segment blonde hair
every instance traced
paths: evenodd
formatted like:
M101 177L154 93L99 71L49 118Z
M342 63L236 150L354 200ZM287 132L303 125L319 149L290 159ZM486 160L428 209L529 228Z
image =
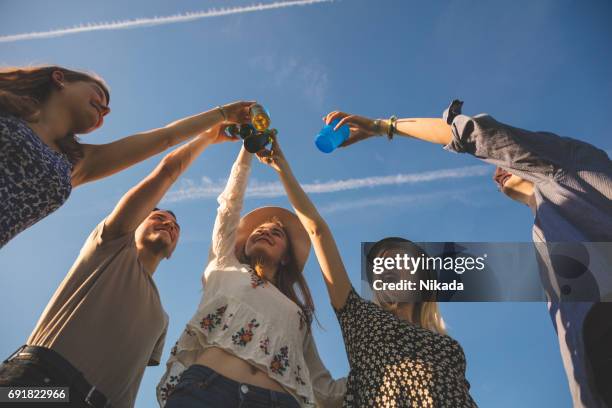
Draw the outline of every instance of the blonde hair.
M439 334L447 335L446 326L439 309L438 303L434 301L435 302L417 302L413 303L413 309L411 322L419 326ZM401 318L399 314L403 303L399 302L393 303L377 301L375 298L377 304L383 309L395 315L396 317Z

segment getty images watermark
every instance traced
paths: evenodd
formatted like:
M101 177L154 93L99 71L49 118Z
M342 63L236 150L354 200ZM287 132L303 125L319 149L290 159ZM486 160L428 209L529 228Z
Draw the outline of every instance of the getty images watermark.
M612 301L612 243L485 243L463 242L411 242L402 238L394 237L375 242L362 242L362 295L371 298L375 297L391 302L444 301Z
M432 257L421 254L416 256L412 256L406 253L401 254L397 253L395 255L389 256L377 256L372 258L372 272L379 279L374 279L372 285L374 290L463 290L463 283L456 279L450 282L441 282L436 279L399 279L386 282L381 276L386 272L391 271L399 276L404 276L404 272L413 277L420 270L424 269L428 270L451 271L459 275L463 274L467 271L481 271L485 269L485 261L487 254L477 257L468 256L464 257L438 256Z

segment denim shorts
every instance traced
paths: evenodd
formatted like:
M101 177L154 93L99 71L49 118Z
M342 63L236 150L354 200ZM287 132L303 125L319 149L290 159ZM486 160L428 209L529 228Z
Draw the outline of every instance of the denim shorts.
M299 408L300 406L293 396L287 393L274 391L260 387L235 381L221 375L208 367L196 364L191 366L181 374L180 380L170 395L164 407L169 408L262 408L266 407L279 408Z

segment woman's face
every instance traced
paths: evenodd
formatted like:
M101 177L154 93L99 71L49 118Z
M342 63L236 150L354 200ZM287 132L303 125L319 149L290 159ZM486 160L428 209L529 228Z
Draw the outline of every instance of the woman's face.
M400 263L401 269L394 268L392 269L387 269L376 277L386 283L399 283L403 281L413 281L415 286L418 287L418 283L420 276L412 271L411 264L408 262L404 264L403 259L406 252L405 250L397 248L398 249L388 249L379 254L380 257L396 259L398 256L402 261ZM409 292L403 290L399 291L387 290L382 290L381 293L388 302L406 302L412 300Z
M287 262L286 256L288 245L288 238L283 227L274 222L268 222L261 225L254 230L246 241L245 248L245 253L248 258L252 259L263 258L267 263L278 264L280 265Z
M383 272L379 274L373 274L372 279L371 288L374 294L373 298L379 303L409 303L422 302L429 295L426 291L422 290L421 281L429 279L428 273L419 268L414 270L413 258L418 258L418 256L403 248L393 248L380 251L377 256L381 258L390 258L394 260L393 267L389 269L385 268Z
M83 134L88 133L102 126L104 117L110 112L105 92L99 84L94 81L64 81L60 94L62 101L67 107L72 119L72 132L76 134Z

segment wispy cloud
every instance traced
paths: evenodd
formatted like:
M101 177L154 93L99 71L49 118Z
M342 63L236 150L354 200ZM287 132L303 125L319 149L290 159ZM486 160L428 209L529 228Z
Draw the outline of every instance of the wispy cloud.
M327 70L323 64L315 61L305 60L301 57L294 56L262 55L249 60L249 66L253 69L258 69L262 71L266 74L263 78L270 78L270 84L279 87L289 87L293 91L298 91L302 93L318 107L322 105L325 96L329 85Z
M409 205L420 205L435 202L439 202L443 199L446 201L450 200L467 202L467 195L473 193L474 189L464 190L448 190L429 193L394 195L386 195L383 197L378 196L354 200L347 200L337 201L320 207L320 213L329 214L341 211L357 210L369 207L391 207L400 205L404 206Z
M482 176L490 173L490 167L481 165L446 169L424 172L348 179L309 183L301 184L305 191L311 194L322 194L384 186L423 183L432 181ZM198 199L215 198L220 194L225 185L225 181L214 182L208 178L203 178L199 184L188 180L179 188L168 193L163 202L170 203ZM285 196L285 190L280 182L260 182L252 180L245 196L253 198L278 197Z
M320 3L326 3L334 1L332 0L293 0L289 1L280 1L269 3L246 6L205 10L158 17L142 18L108 22L87 23L72 27L45 31L0 36L0 42L11 42L56 37L94 31L125 29L186 22L200 19L256 12L298 6L305 6Z

